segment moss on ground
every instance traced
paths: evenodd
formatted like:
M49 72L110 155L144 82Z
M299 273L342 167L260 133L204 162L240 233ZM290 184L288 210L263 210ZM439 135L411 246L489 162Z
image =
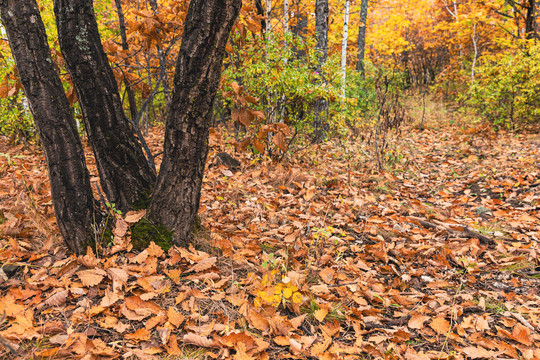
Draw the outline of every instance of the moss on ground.
M131 239L134 251L142 251L145 249L153 242L159 246L165 251L167 251L173 246L173 232L169 231L162 225L157 225L145 218L143 218L131 227Z

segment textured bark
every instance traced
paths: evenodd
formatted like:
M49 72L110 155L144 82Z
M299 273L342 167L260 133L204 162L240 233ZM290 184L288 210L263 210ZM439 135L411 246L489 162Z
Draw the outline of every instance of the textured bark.
M319 52L318 60L321 65L325 63L327 58L328 31L329 11L329 5L328 0L316 0L316 7L315 11L316 17L316 28L315 30L317 43L316 44L316 48Z
M365 42L367 21L368 5L368 0L362 0L361 4L360 15L360 23L358 37L358 48L356 70L361 72L362 76L365 77L364 57L365 59Z
M196 223L205 164L208 150L208 137L213 105L220 78L226 43L234 22L238 15L242 4L242 0L191 0L186 18L182 42L177 60L172 97L168 110L164 149L164 157L157 183L149 210L149 218L160 223L175 232L175 242L180 243L191 240L193 228Z
M44 26L35 0L1 0L0 7L2 22L6 30L21 82L23 86L46 157L51 185L52 200L59 228L64 239L70 250L78 254L86 250L86 246L93 242L92 227L98 216L95 210L88 171L85 164L83 149L75 125L73 114L57 72L51 58Z
M119 23L119 27L121 38L122 50L128 50L129 46L127 42L127 35L125 23L125 19L122 7L122 3L121 0L115 0L115 6L116 6ZM124 84L126 88L126 94L127 92L130 114L132 122L137 121L137 106L136 102L135 95L127 78L124 78ZM129 61L125 64L129 66Z
M525 25L525 35L527 39L532 39L536 38L536 0L527 0L525 6L526 10Z
M316 22L315 37L316 35L316 48L318 52L318 70L319 74L323 74L323 66L327 59L328 30L329 14L329 5L328 0L316 0L315 8ZM320 142L324 139L326 131L328 127L326 120L328 112L328 100L322 97L320 97L315 100L314 109L313 134L312 141L316 143ZM320 81L325 82L324 77Z
M54 7L61 50L76 89L90 143L93 148L102 186L109 202L116 204L116 208L125 211L133 208L144 207L155 182L156 176L144 155L143 149L134 134L134 130L124 113L116 81L114 75L102 46L94 13L92 0L54 0Z

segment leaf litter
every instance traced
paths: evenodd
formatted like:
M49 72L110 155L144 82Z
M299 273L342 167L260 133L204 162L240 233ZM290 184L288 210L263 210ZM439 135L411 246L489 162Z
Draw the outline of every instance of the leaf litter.
M203 187L200 216L206 228L188 248L173 247L166 252L153 243L141 253L129 251L129 228L145 214L133 212L118 220L113 247L103 245L81 256L67 255L56 230L44 157L36 148L0 146L0 208L0 312L5 316L0 328L2 358L161 359L167 356L244 359L334 359L381 358L404 359L540 359L539 256L540 222L540 143L535 137L503 135L489 139L469 130L442 126L421 132L411 129L389 153L387 172L377 172L365 144L332 142L307 149L287 161L277 163L240 154L242 169L233 173L210 159ZM217 132L211 133L212 154L227 149ZM148 142L159 149L160 129L154 129Z

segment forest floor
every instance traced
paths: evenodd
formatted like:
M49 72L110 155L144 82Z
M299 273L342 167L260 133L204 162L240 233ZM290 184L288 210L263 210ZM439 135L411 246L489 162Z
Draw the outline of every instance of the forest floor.
M2 358L78 358L199 359L220 358L243 359L515 359L540 359L540 135L492 133L480 127L467 126L443 111L428 109L424 131L406 126L388 152L385 171L379 172L369 144L352 140L308 147L279 163L256 159L252 154L235 154L220 134L213 132L200 213L205 230L198 234L195 245L185 248L172 247L167 253L153 243L139 254L129 250L129 227L142 215L141 211L116 218L114 245L97 247L79 258L67 255L55 225L44 158L37 148L0 144L0 314L5 314L0 329ZM215 154L225 150L242 161L237 172L215 163ZM149 143L158 153L163 131L155 127L149 136ZM98 179L92 159L88 158L94 183Z

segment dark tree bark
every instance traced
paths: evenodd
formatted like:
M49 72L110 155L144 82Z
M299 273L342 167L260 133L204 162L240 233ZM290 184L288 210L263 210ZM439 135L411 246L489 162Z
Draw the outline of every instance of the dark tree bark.
M160 223L175 232L175 243L181 243L191 240L193 228L196 223L203 177L208 148L208 137L213 105L222 69L222 63L229 34L242 6L242 0L191 0L186 18L182 42L177 60L172 97L168 110L164 149L164 157L157 183L149 210L150 219Z
M264 34L266 31L267 25L267 21L269 21L269 19L264 19L264 18L266 15L266 13L262 3L262 0L255 0L255 5L257 13L261 18L260 27L261 25L261 34Z
M365 42L367 21L368 5L368 0L362 0L361 4L360 15L360 22L358 38L358 48L357 59L356 70L361 72L362 77L366 76L365 75L364 59L365 57Z
M35 0L0 0L1 19L6 30L21 82L23 86L46 157L51 185L52 200L59 228L64 239L70 250L78 254L86 250L86 246L93 242L93 224L99 220L99 215L95 210L88 171L85 164L83 149L75 125L73 114L54 64L51 58L44 26Z
M78 95L89 140L93 148L102 186L109 202L116 204L116 208L124 211L135 208L146 207L156 176L144 155L143 149L134 134L135 129L124 114L116 81L114 75L102 46L94 13L92 0L54 0L54 7L61 50Z
M119 21L119 27L121 38L122 50L128 50L129 46L127 40L127 36L125 23L125 19L122 7L122 3L121 0L115 0L115 4ZM128 97L129 109L132 122L137 121L137 105L134 92L127 78L124 76L124 84L126 88L126 92ZM127 64L129 67L129 62Z
M525 28L525 35L527 39L532 39L536 38L536 1L534 0L528 0L525 5L526 9Z
M316 48L319 53L318 59L320 65L324 64L327 59L328 28L329 14L329 5L328 0L316 0L316 7L315 11L316 17L316 28L315 30L317 43L316 44Z
M327 59L328 30L329 12L329 5L328 0L316 0L315 8L316 22L315 34L316 38L316 48L318 52L318 62L319 62L317 70L321 77L321 82L325 82L322 68ZM321 142L324 138L327 126L326 121L328 110L328 100L322 97L320 97L315 100L314 108L313 135L312 142Z

